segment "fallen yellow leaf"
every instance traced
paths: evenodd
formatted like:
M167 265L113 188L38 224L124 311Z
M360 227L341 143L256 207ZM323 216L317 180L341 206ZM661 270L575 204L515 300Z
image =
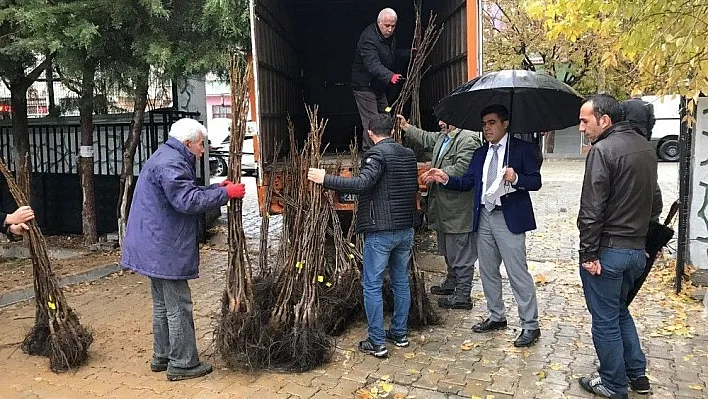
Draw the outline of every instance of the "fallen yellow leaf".
M690 385L689 387L690 389L702 391L704 387L700 385Z
M387 392L385 393L391 392L392 388L393 388L391 384L387 383L381 383L380 385L384 392Z
M561 370L562 366L561 365L556 363L557 364L552 364L551 367L552 370L557 371Z
M544 274L538 274L534 279L535 284L538 285L545 285L549 283L547 276Z

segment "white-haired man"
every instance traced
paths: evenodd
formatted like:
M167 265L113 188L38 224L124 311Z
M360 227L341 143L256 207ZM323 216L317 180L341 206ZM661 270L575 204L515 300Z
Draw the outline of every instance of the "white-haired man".
M392 72L397 58L406 58L409 52L405 50L397 51L395 33L398 18L396 12L390 8L385 8L379 12L377 21L369 25L361 34L356 49L352 70L351 85L362 124L362 149L366 150L374 145L368 134L368 128L369 122L374 115L385 112L388 105L386 90L388 85L402 82L402 74Z
M193 316L191 293L187 280L198 278L199 258L197 235L198 215L210 209L222 206L231 198L243 198L245 191L244 185L226 181L219 185L201 187L196 184L195 164L204 152L204 143L207 132L205 127L195 120L185 118L177 121L171 127L168 140L148 159L140 173L134 193L122 251L121 265L150 278L153 303L153 357L151 361L152 372L167 371L167 378L174 381L202 376L212 372L212 366L199 360L196 344Z

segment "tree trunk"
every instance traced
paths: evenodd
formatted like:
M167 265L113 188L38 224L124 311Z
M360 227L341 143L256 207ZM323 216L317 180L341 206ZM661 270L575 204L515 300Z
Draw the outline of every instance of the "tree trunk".
M120 185L120 201L118 205L117 215L118 217L119 243L122 248L132 199L135 179L133 174L134 164L134 156L138 145L139 145L148 98L150 65L144 65L140 75L136 78L134 100L134 109L131 124L130 134L124 146L121 178Z
M45 70L45 75L47 88L48 104L48 115L54 118L59 117L59 111L56 105L55 99L53 71L53 63L49 62Z
M54 55L53 53L47 56L44 61L27 74L23 63L19 63L15 64L13 69L14 75L9 80L9 87L11 94L11 108L13 135L13 145L15 152L15 170L17 174L19 187L23 192L31 205L31 195L30 188L32 164L31 160L28 156L29 152L29 133L27 109L27 91L33 82L39 77L41 73L53 59Z
M18 184L20 188L27 198L31 201L30 188L24 184L32 179L20 178L24 175L30 176L31 168L31 160L28 159L26 164L25 159L29 152L29 134L27 110L27 92L28 86L24 78L24 71L18 71L19 76L10 81L12 123L13 133L13 141L15 153L15 157L14 161Z
M93 127L93 112L94 78L97 67L95 61L87 59L83 67L82 76L82 84L80 102L81 138L81 145L79 161L79 172L83 196L82 217L82 225L85 245L89 245L97 243L98 239L97 234L97 225L95 205L94 186Z
M549 133L548 131L544 137L545 139L545 147L546 153L551 154L555 153L554 152L555 140L555 131L550 131Z

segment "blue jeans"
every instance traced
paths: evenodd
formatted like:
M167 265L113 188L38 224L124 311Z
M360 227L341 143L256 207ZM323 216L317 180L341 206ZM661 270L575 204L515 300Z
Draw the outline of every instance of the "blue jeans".
M601 274L593 276L580 266L580 274L587 306L592 316L592 337L600 363L598 369L603 385L617 393L627 393L628 378L633 379L646 374L646 358L641 349L636 327L627 307L626 302L628 293L645 268L646 260L644 249L623 249L600 247L599 258L602 267Z
M407 324L410 302L409 274L408 269L413 243L413 228L406 229L372 232L366 234L364 245L363 286L364 303L368 324L368 334L370 339L374 344L381 345L385 343L383 312L383 298L382 294L383 276L386 267L390 266L390 279L394 297L394 309L391 324L391 333L398 336L407 334Z

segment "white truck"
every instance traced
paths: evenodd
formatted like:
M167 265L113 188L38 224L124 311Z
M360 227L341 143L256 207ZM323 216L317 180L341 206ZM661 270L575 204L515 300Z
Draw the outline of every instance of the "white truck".
M679 110L681 97L677 95L668 95L664 96L643 96L642 100L646 101L653 105L656 123L653 129L650 142L655 146L659 159L665 161L678 161L679 157L679 138L681 122Z

